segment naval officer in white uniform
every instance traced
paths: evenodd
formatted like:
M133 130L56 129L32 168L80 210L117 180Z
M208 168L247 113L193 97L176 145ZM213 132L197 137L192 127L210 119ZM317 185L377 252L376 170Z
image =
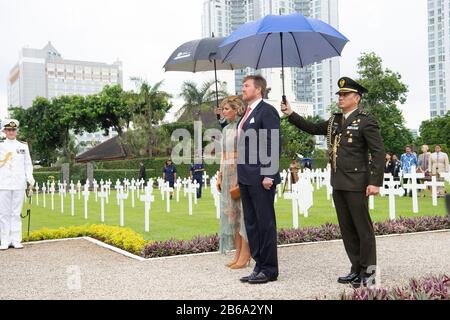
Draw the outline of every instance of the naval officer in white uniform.
M16 140L17 132L20 123L17 120L11 119L2 122L3 131L6 135L6 139L0 143L0 242L0 250L6 250L11 246L17 249L23 248L22 242L22 230L21 213L24 201L26 187L28 181L30 189L34 186L33 168L28 146L27 144Z

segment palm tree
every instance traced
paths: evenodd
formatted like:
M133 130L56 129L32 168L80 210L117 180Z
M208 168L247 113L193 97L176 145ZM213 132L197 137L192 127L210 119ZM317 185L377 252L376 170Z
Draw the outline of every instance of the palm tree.
M133 110L133 118L134 132L130 134L128 139L131 145L140 146L145 149L145 153L152 157L153 146L158 145L157 142L158 136L156 130L157 127L163 119L166 113L171 107L169 100L170 94L161 90L161 87L164 81L161 81L152 86L147 82L139 78L131 78L131 80L135 82L138 89L138 94L131 94L127 97L128 103Z
M215 82L214 80L210 80L203 83L199 89L196 83L191 81L187 81L183 82L180 96L184 99L185 103L180 110L179 113L186 112L192 114L195 121L201 121L201 110L206 107L209 107L213 105L212 101L215 101L216 97L216 93L214 89ZM223 88L224 83L220 83L221 87L218 92L219 98L225 98L228 94Z

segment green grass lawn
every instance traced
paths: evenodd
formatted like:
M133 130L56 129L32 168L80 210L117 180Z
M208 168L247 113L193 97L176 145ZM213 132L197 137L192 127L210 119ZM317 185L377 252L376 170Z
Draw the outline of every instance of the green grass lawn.
M219 221L216 217L216 212L210 188L203 190L203 197L198 200L198 204L193 206L193 216L188 215L188 198L184 198L182 189L180 193L180 202L176 203L175 196L171 203L171 212L166 214L166 202L161 200L160 190L154 189L155 201L152 205L150 216L150 232L144 232L144 203L135 198L135 208L131 208L131 193L125 203L125 226L133 229L144 236L148 240L166 240L171 238L182 239L190 239L198 235L209 235L219 232ZM56 193L54 197L54 211L51 210L51 197L47 193L46 200L46 208L43 208L43 198L41 193L39 197L39 206L31 204L31 230L37 230L43 228L54 228L88 224L100 224L100 198L97 203L92 192L88 202L89 212L88 220L84 220L84 200L75 196L75 216L71 217L71 198L69 193L65 198L64 213L60 211L60 197ZM317 226L327 223L337 223L336 214L331 202L326 197L326 188L314 192L314 205L309 211L309 217L305 218L300 214L299 221L300 227ZM408 197L396 198L397 217L401 216L406 217L441 215L446 215L444 199L439 198L437 207L432 206L432 201L429 195L424 198L419 198L419 214L412 213L412 199ZM278 228L292 228L292 212L290 200L277 199L276 210ZM120 210L115 197L115 191L111 191L108 205L105 204L105 223L109 225L119 225L119 216ZM384 221L389 219L388 199L377 196L375 200L375 209L370 211L373 221ZM26 235L27 221L23 220L24 237ZM25 212L27 206L25 203L23 211ZM450 189L447 184L447 192ZM35 202L35 195L32 200Z

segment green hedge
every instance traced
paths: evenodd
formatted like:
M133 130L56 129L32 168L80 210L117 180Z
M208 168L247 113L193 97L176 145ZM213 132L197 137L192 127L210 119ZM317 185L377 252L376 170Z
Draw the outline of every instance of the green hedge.
M142 160L146 168L147 178L154 177L158 177L162 176L162 171L166 158L154 158L152 159L136 159L102 162L98 162L94 163L94 177L97 181L110 179L114 181L125 178L131 179L133 178L137 179L139 175L139 164ZM40 168L34 171L35 180L41 183L48 180L48 176L54 176L58 182L61 177L61 168ZM78 164L70 167L70 179L76 183L79 179L82 182L86 181L86 164ZM182 164L176 165L177 171L177 176L183 178L189 176L190 164ZM325 168L329 159L319 158L313 160L313 168ZM205 164L206 173L211 176L219 170L219 164ZM281 170L286 169L290 166L291 159L283 157L280 161L280 166Z

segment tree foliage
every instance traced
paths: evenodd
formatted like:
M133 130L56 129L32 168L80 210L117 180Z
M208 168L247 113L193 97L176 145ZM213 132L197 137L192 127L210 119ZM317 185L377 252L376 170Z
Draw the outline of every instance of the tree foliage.
M401 75L391 70L383 68L382 59L374 53L363 53L358 62L358 66L359 82L370 91L363 99L361 106L375 116L379 123L385 146L385 150L391 152L399 154L403 151L405 146L413 142L413 138L411 133L405 126L405 121L398 105L406 103L408 88L401 80Z

